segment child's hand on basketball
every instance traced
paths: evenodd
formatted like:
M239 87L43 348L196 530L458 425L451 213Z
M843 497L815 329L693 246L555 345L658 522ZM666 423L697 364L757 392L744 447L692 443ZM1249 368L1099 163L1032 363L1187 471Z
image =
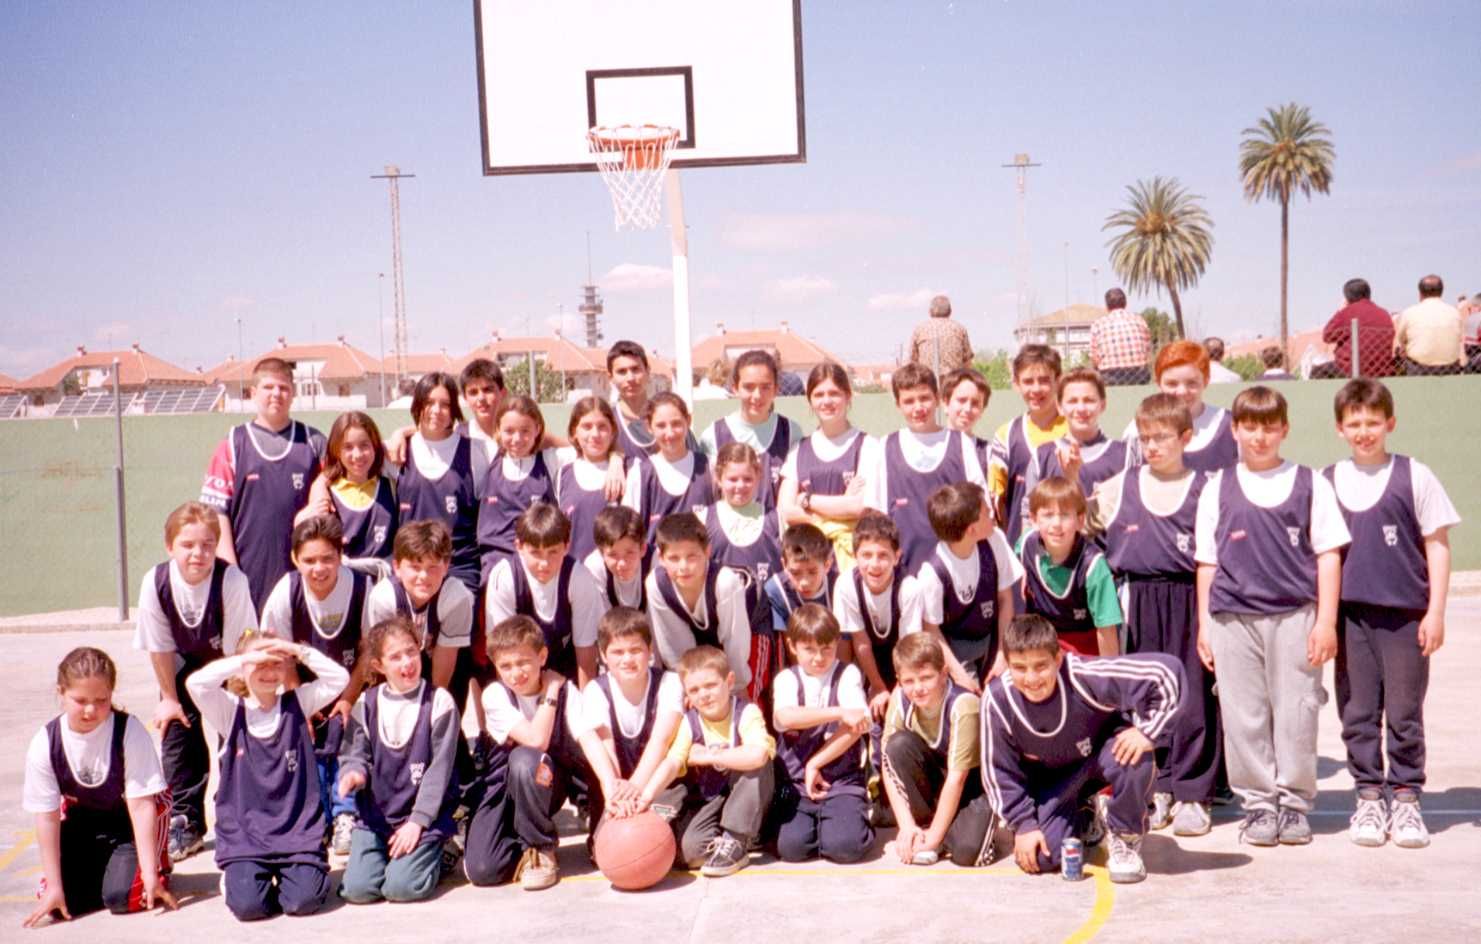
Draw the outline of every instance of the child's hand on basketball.
M163 731L171 721L177 721L186 728L190 728L191 724L178 700L161 697L154 714L154 724L157 729Z
M1016 833L1014 841L1014 858L1021 870L1031 874L1039 874L1038 854L1042 853L1047 858L1050 854L1044 835L1040 829Z
M338 791L341 799L347 798L352 794L366 785L366 779L364 773L357 771L346 771L339 779Z
M823 778L819 767L809 762L805 770L804 789L809 799L820 802L825 799L831 787L830 782Z
M1120 732L1113 741L1113 755L1119 764L1123 766L1130 766L1136 764L1147 751L1153 750L1155 744L1138 729L1134 727L1128 727Z
M403 857L413 851L419 843L423 830L422 826L413 821L409 820L392 833L388 847L388 854L390 858L395 859Z
M1444 620L1443 613L1433 614L1427 614L1421 619L1418 629L1418 642L1423 656L1430 656L1442 646L1444 641Z
M609 812L614 806L621 811L618 815L631 815L631 808L633 803L637 798L640 792L638 786L630 780L619 779L610 784L610 798L608 804Z
M1335 625L1325 624L1319 622L1313 628L1308 638L1307 651L1308 664L1313 668L1318 667L1335 657L1337 650L1337 637Z
M55 912L59 916L59 920L71 920L71 915L67 908L63 889L60 884L54 885L48 882L45 890L42 894L35 909L22 924L24 928L37 928L44 921Z

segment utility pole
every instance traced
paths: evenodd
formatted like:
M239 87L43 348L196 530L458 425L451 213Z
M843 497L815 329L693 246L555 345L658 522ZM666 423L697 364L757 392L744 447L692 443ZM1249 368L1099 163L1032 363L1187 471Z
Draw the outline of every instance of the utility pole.
M1017 210L1017 233L1016 286L1018 326L1022 327L1027 321L1027 303L1029 256L1029 249L1026 231L1026 191L1027 169L1043 165L1031 161L1028 153L1017 153L1012 163L999 166L1016 170Z
M387 179L389 187L392 230L392 248L393 304L395 325L393 342L394 346L398 389L406 371L407 337L407 327L405 305L404 276L401 243L399 195L399 179L414 178L415 174L403 174L396 165L390 164L384 166L385 174L371 175L371 179Z
M384 273L377 273L378 297L379 358L380 398L379 406L384 408L388 402L386 395L385 372L384 309Z

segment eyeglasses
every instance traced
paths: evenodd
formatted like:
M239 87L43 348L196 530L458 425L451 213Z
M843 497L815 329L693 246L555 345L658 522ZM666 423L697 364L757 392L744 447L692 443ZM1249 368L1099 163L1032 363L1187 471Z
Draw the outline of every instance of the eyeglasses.
M1164 432L1146 436L1138 435L1137 440L1141 446L1158 445L1164 445L1169 443L1178 438L1176 434L1168 433Z

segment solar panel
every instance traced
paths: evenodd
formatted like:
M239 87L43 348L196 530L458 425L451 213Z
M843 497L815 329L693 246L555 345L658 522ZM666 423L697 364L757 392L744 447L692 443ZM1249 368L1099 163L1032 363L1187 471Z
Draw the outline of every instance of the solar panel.
M26 402L25 394L7 394L0 396L0 419L9 419L17 416Z
M138 401L142 412L146 414L164 415L198 413L212 410L224 392L224 387L218 385L209 387L187 387L149 390L141 394L142 399Z

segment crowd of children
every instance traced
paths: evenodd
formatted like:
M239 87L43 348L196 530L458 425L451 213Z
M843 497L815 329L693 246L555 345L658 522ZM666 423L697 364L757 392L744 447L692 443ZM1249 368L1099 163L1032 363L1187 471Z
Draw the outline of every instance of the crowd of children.
M1226 788L1243 804L1242 840L1259 846L1310 842L1323 663L1335 657L1338 707L1357 795L1349 835L1359 845L1425 846L1423 705L1430 655L1442 645L1453 506L1429 469L1385 446L1396 422L1393 398L1379 381L1353 380L1337 393L1334 420L1353 455L1321 472L1282 459L1286 401L1263 385L1242 390L1228 412L1201 401L1210 366L1200 345L1174 341L1156 357L1157 385L1120 439L1100 430L1107 388L1093 370L1062 371L1053 349L1027 344L1011 364L1026 410L984 441L973 434L991 392L979 373L900 367L891 384L905 427L878 440L849 424L850 378L839 364L819 364L805 383L815 433L776 413L777 361L755 350L734 362L739 408L696 437L683 399L651 391L644 349L619 341L607 357L614 399L576 402L564 441L547 430L537 403L505 392L497 364L423 376L412 395L412 425L384 438L368 415L344 413L325 436L291 418L292 367L271 357L253 369L254 421L233 429L212 458L200 500L183 503L164 523L167 558L142 580L136 638L158 684L159 753L141 721L111 707L116 667L99 649L75 649L57 669L62 713L34 736L26 757L24 809L35 814L45 882L29 925L105 907L117 913L175 905L167 875L206 839L210 749L217 752L214 845L226 906L241 921L318 911L331 893L329 857L346 859L338 894L349 903L425 900L453 868L474 884L544 889L559 881L555 814L569 801L590 826L652 810L673 825L679 865L718 878L744 867L758 846L787 861L857 862L871 854L877 829L898 828L885 853L908 865L980 866L1008 854L1028 874L1059 868L1067 838L1106 843L1112 881L1142 880L1141 838L1152 828L1194 838L1211 830L1210 806Z

